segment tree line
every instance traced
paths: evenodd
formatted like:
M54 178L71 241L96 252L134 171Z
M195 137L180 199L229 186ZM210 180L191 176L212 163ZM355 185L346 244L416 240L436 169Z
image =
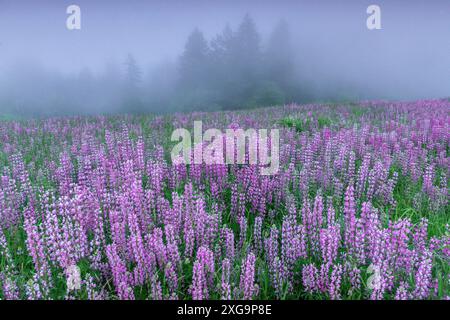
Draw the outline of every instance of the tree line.
M227 25L224 30L210 41L207 41L200 30L195 29L188 38L184 51L180 58L179 65L179 79L177 86L181 101L188 108L196 106L203 109L213 108L238 109L252 107L281 104L298 98L294 82L294 53L291 42L288 24L284 21L280 21L273 31L268 40L266 46L262 45L261 37L257 30L254 22L250 16L246 15L236 30Z
M63 75L56 72L50 72L36 65L16 68L13 73L0 87L0 98L1 108L5 113L33 114L102 113L133 113L205 110L232 110L283 104L295 101L299 102L306 97L296 76L296 54L293 46L288 23L281 19L267 39L263 40L252 17L247 14L235 29L228 25L217 35L208 40L198 28L194 29L187 39L183 51L175 62L162 63L145 73L132 54L129 54L121 67L110 63L101 74L96 74L86 68L77 74Z

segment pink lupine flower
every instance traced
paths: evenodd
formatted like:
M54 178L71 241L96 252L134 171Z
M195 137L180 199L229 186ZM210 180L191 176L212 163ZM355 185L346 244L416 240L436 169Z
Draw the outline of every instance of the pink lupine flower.
M257 290L255 286L255 261L256 259L254 254L250 253L243 262L241 270L240 285L240 289L243 293L243 300L251 300L255 294L256 294Z

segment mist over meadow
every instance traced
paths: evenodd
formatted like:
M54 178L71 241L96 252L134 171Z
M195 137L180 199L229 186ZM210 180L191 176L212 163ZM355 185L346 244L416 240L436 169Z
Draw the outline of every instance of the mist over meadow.
M0 4L0 114L27 116L114 113L160 113L201 110L232 110L297 103L325 101L347 101L373 99L405 100L450 97L450 4L445 1L376 1L381 9L382 30L370 30L366 27L367 7L374 1L203 1L199 0L181 1L18 1L2 0ZM76 3L81 9L81 30L68 30L66 7Z

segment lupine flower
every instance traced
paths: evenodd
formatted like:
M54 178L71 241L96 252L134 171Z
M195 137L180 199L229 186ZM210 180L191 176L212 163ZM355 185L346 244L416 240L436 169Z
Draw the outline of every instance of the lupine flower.
M252 299L256 292L256 289L254 281L255 273L255 261L256 259L254 253L249 253L242 265L240 283L240 288L243 293L243 299L248 300Z
M66 271L67 281L67 289L70 293L70 291L79 290L81 289L81 275L79 267L76 265L72 265L67 267Z
M230 300L231 298L231 294L230 277L231 271L230 260L227 258L225 258L222 263L222 275L221 280L222 278L221 287L222 292L220 297L224 300Z
M432 260L431 253L427 250L423 252L417 271L415 275L415 289L413 294L416 299L425 299L429 294L431 287L431 282L432 276L431 272L432 266Z
M354 195L353 185L351 183L345 194L344 214L345 220L345 245L351 253L355 249L356 241L355 243L356 229L356 213Z
M197 258L194 264L192 288L191 286L192 298L195 300L201 300L208 299L209 295L209 290L212 286L214 271L215 273L214 260L213 253L209 249L205 247L200 247L197 254Z
M405 282L401 283L397 289L395 296L395 300L409 300L410 296L408 292L408 286Z
M339 263L333 267L333 270L331 276L329 287L329 293L330 297L332 300L336 300L340 299L340 293L342 277L342 271L343 273L342 267Z
M235 253L234 234L232 230L228 228L224 228L223 231L223 239L225 255L230 261L233 261Z
M322 254L322 258L325 263L332 263L337 257L340 244L340 228L336 225L320 230L320 245Z
M303 286L307 292L311 294L318 289L317 283L318 277L318 271L316 267L312 264L311 264L304 266L302 270L302 282Z
M19 300L19 288L16 283L12 278L10 278L3 274L0 274L0 281L2 284L1 288L3 293L4 299L7 300Z
M439 225L448 204L448 100L443 99L411 102L361 102L362 116L355 105L292 105L255 111L251 116L238 112L214 113L186 113L166 116L100 116L0 122L0 296L5 299L75 299L82 296L91 299L153 299L266 298L289 299L305 292L313 298L345 299L359 297L373 299L445 299L449 276L443 267L450 256L449 226ZM205 128L268 128L274 126L280 129L280 167L277 175L263 176L259 164L177 164L167 158L166 127L187 127L201 118ZM256 146L246 146L245 161L249 160L251 151L266 147L258 140ZM205 151L207 146L201 143L189 154L192 158ZM55 289L60 281L68 283L66 295ZM334 125L321 128L319 117L329 118ZM426 211L427 218L419 218Z

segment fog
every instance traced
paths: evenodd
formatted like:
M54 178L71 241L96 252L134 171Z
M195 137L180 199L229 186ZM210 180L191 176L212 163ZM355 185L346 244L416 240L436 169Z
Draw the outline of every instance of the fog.
M0 114L14 114L25 116L106 113L132 113L241 109L295 102L299 103L377 99L407 100L450 97L450 1L380 0L297 0L293 1L235 0L129 0L125 1L61 0L0 0ZM365 24L369 14L365 11L371 3L381 7L381 30L369 30ZM70 4L81 8L81 30L69 30L65 24L69 14L65 11Z

